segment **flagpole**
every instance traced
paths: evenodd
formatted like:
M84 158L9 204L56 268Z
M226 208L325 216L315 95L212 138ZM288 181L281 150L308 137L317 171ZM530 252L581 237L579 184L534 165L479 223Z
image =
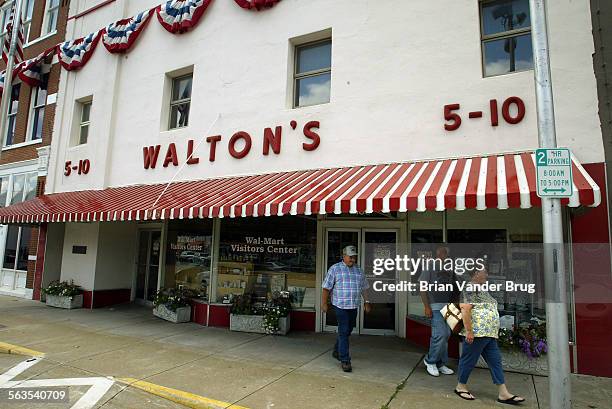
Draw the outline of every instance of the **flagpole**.
M0 104L0 140L3 147L7 133L7 122L10 105L12 90L12 74L14 67L14 56L17 44L21 21L21 12L22 0L13 0L15 1L10 45L8 52L4 83L4 88ZM0 149L0 158L1 156L1 147Z

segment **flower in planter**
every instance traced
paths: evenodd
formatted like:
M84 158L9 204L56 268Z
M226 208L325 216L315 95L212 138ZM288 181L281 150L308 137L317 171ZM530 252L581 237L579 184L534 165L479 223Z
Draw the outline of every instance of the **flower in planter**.
M272 297L264 306L264 317L263 321L264 329L268 334L276 334L280 329L279 323L280 319L288 316L291 309L291 303L290 292L282 291L279 293L275 293Z
M257 303L255 294L248 293L233 297L230 313L234 315L258 315L263 316L263 326L266 333L271 334L276 334L280 329L279 322L280 318L287 317L291 309L291 302L290 293L285 290L280 292L276 292L264 303Z
M258 315L258 309L255 305L255 295L250 293L246 293L242 295L237 295L232 298L232 303L230 309L230 313L236 315Z
M47 295L73 297L82 293L82 288L79 286L74 284L74 280L60 282L59 280L55 280L50 283L46 288L41 289L42 292Z
M160 305L164 305L169 311L176 312L178 308L186 307L190 305L189 301L191 297L191 293L190 290L182 288L163 288L158 290L153 301L154 307L158 307Z
M524 353L530 359L534 359L540 357L548 352L548 348L546 336L546 326L545 321L538 319L533 319L529 322L525 322L515 326L511 329L500 328L498 341L501 347L512 350L518 350Z

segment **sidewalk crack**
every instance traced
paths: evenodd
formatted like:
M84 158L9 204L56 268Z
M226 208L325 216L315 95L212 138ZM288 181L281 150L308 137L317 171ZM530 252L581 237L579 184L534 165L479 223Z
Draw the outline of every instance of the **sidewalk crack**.
M537 407L540 408L540 404L539 400L538 393L535 383L535 379L533 375L531 375L531 378L534 389L534 395L535 393Z
M408 375L400 384L398 384L394 392L390 397L386 404L382 405L380 409L389 409L389 406L393 400L394 400L397 395L405 386L409 378L412 376L420 362L425 358L425 353L417 362Z

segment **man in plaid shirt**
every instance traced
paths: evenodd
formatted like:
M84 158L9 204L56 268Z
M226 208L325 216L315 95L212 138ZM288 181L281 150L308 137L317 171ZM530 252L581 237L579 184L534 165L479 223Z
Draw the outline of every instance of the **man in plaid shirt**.
M327 272L323 283L322 304L322 309L325 314L328 310L328 303L331 295L331 302L335 310L338 326L336 342L332 356L341 361L343 371L348 372L352 371L351 361L349 351L349 337L356 324L356 318L362 295L364 299L364 308L366 313L370 312L371 306L367 293L369 286L364 273L356 264L357 251L355 246L346 246L343 250L343 260L331 266Z

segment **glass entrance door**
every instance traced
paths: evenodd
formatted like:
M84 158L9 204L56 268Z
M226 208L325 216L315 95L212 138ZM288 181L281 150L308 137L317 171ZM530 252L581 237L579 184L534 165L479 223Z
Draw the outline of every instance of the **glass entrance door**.
M357 246L358 256L358 264L363 270L371 284L374 279L386 282L396 282L396 272L387 272L379 276L373 275L373 258L395 258L397 251L397 243L398 231L394 229L338 228L326 228L325 267L323 278L329 267L342 260L342 250L345 246L352 245ZM358 312L357 323L354 333L378 335L392 335L396 333L396 297L394 293L390 294L374 293L371 288L370 295L372 303L372 308L369 314L363 314L363 302ZM323 317L323 330L333 332L337 331L337 323L334 310L330 307Z
M153 301L157 290L160 259L161 233L159 230L142 230L139 234L139 240L136 281L136 293L135 295L136 301L143 303L149 303Z
M326 241L325 268L323 278L324 279L325 274L332 265L342 261L342 249L349 245L356 245L359 256L361 256L361 251L360 246L361 242L360 237L361 233L361 229L335 229L329 228L326 232ZM333 307L330 305L326 314L324 314L323 320L323 327L325 331L333 332L337 332L337 324L336 315ZM357 265L361 265L359 261Z
M373 275L373 265L374 259L379 258L385 259L389 258L394 259L397 254L397 238L398 234L397 230L363 229L362 234L363 241L362 246L361 266L371 286L374 281L380 281L384 284L391 284L396 282L397 274L396 270L390 271L385 271L380 275ZM360 314L360 333L364 334L385 335L394 335L396 332L396 292L375 292L370 288L371 311L367 314Z

